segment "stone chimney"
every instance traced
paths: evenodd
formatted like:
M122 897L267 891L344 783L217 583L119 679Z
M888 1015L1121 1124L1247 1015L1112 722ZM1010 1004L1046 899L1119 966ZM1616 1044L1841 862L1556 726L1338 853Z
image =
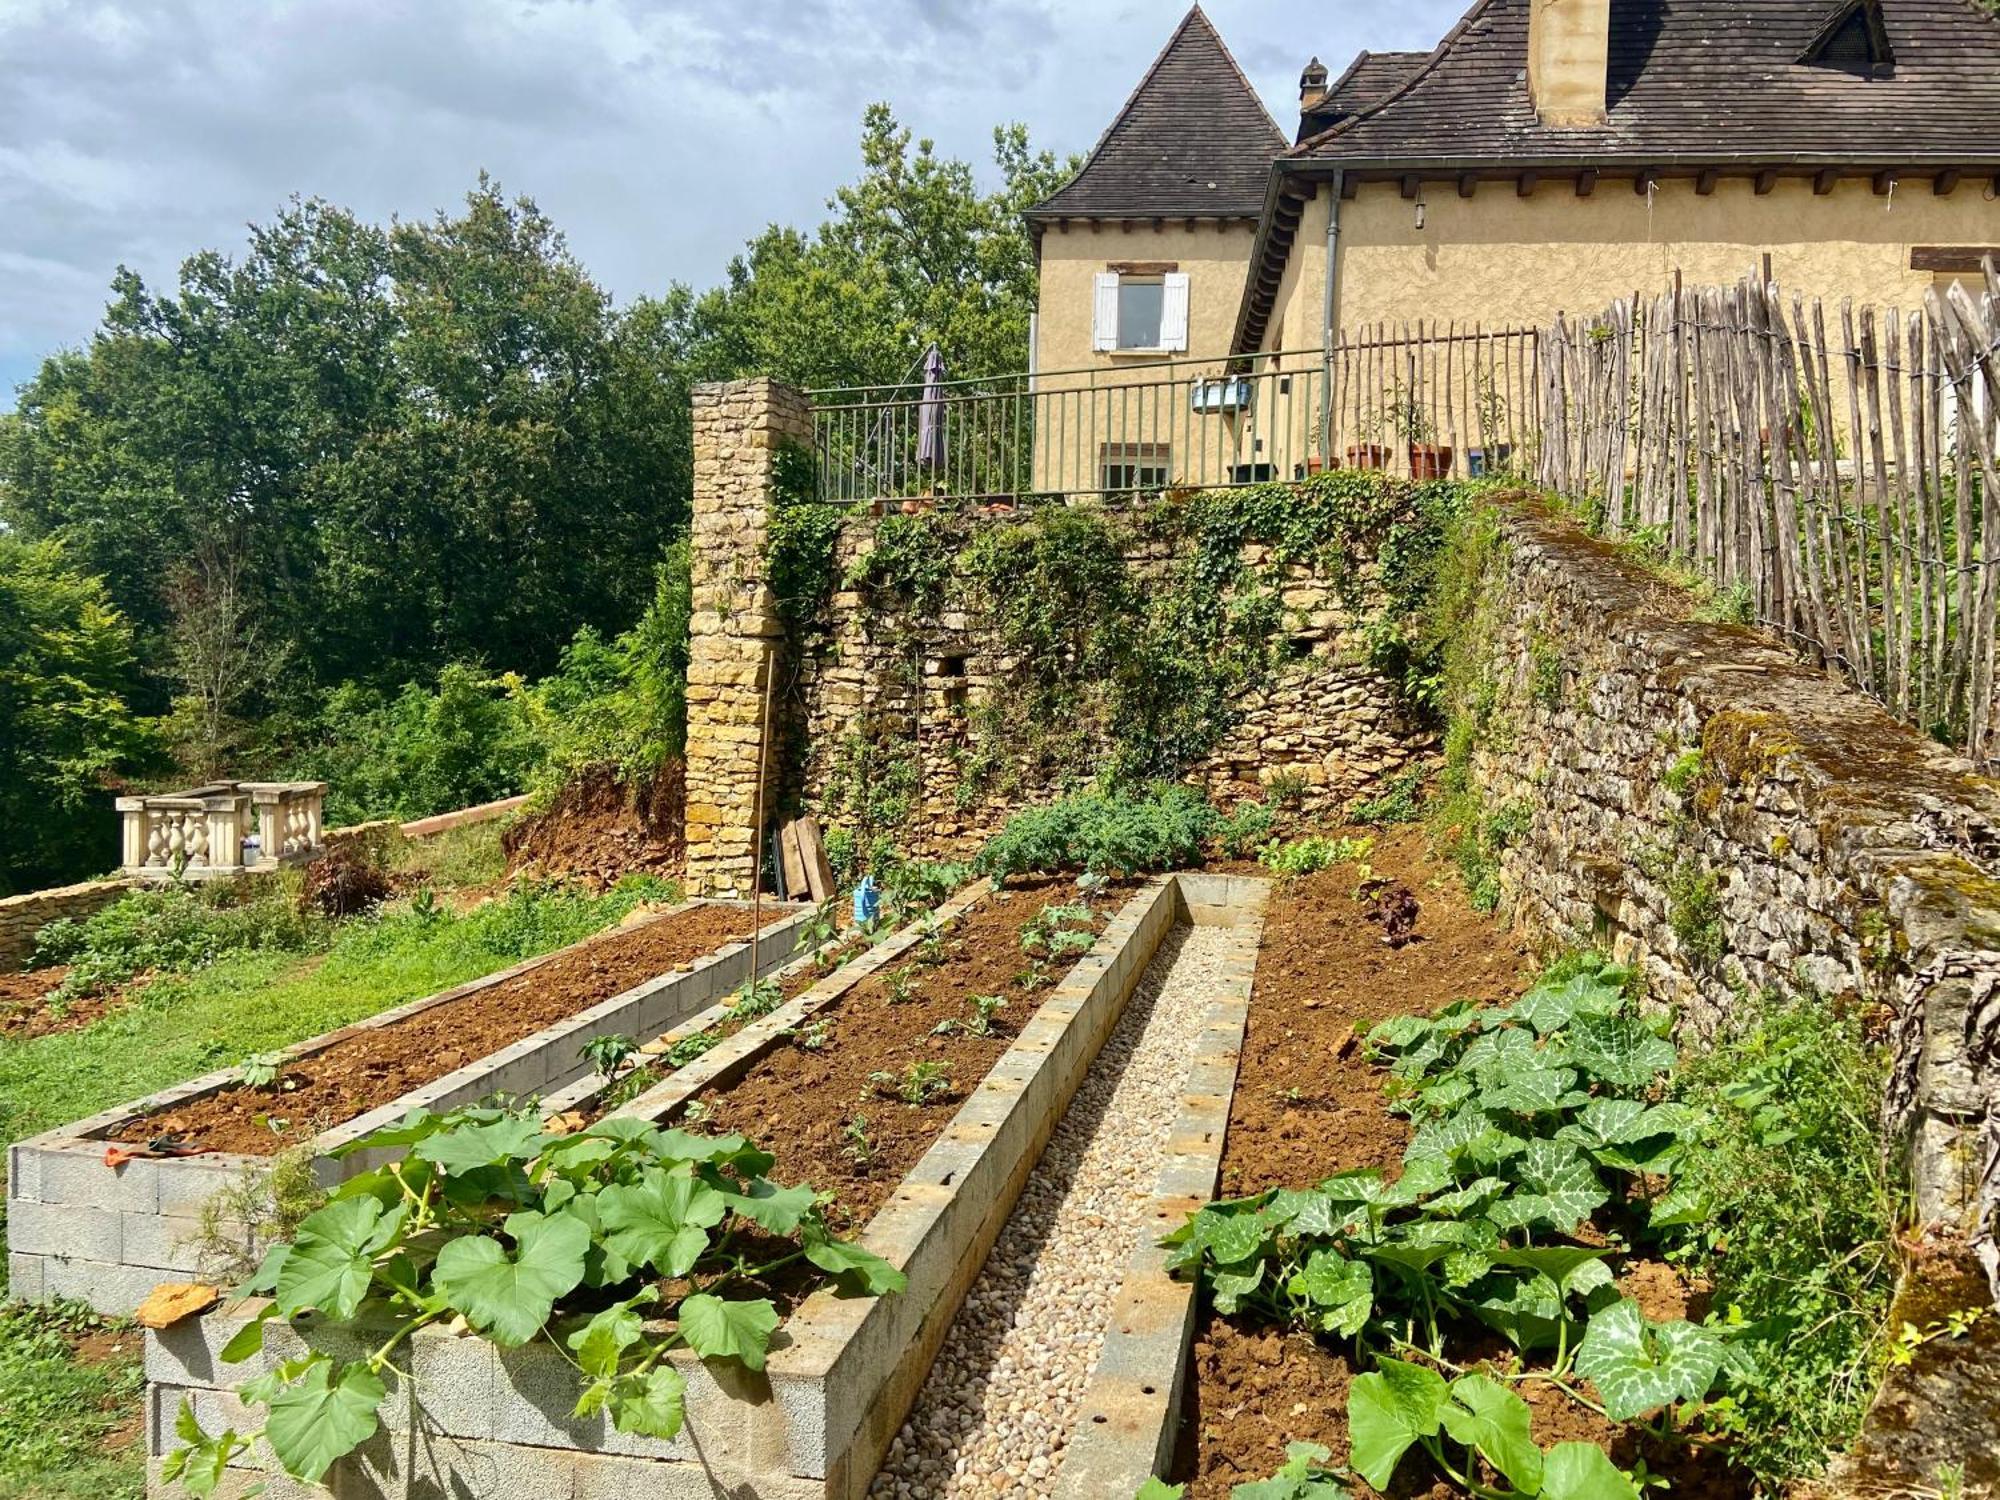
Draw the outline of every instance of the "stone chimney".
M1530 12L1527 73L1530 96L1542 125L1554 127L1585 127L1603 124L1607 117L1607 88L1610 0L1529 0Z
M1328 91L1328 70L1315 55L1307 64L1300 77L1300 107L1302 113L1311 111L1324 99Z

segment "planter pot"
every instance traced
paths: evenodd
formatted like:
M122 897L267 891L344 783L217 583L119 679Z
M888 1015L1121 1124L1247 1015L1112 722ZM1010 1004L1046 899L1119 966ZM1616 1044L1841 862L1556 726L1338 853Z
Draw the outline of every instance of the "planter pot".
M1382 445L1368 444L1347 447L1345 455L1349 467L1362 470L1383 470L1389 466L1391 450Z
M1306 471L1309 476L1318 474L1324 471L1326 466L1324 460L1316 455L1306 460Z
M1411 443L1407 449L1412 477L1418 481L1434 480L1446 477L1450 472L1453 464L1454 450L1449 447L1426 443Z
M1468 471L1470 476L1476 478L1504 471L1512 459L1513 444L1497 444L1486 448L1473 448L1467 452Z

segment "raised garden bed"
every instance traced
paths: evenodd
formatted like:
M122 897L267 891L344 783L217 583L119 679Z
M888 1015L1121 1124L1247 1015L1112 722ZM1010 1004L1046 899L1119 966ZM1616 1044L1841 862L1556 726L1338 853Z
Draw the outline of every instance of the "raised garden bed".
M843 1048L854 1055L843 1067L948 1058L960 1061L958 1109L873 1099L864 1108L913 1116L923 1128L888 1132L873 1161L910 1162L862 1172L849 1160L838 1179L876 1205L857 1240L908 1275L904 1291L880 1298L811 1292L776 1331L763 1372L676 1352L670 1357L687 1378L686 1427L672 1442L614 1432L602 1415L573 1417L575 1373L563 1355L541 1343L498 1355L483 1341L426 1328L409 1346L426 1391L419 1442L408 1442L409 1416L388 1418L404 1425L332 1475L341 1494L398 1496L450 1488L466 1474L504 1475L519 1492L862 1496L970 1282L1056 1122L1182 903L1173 880L1154 881L1123 901L1084 955L1039 997L1010 1040L924 1034L999 974L1004 934L1009 978L1025 967L1019 936L1053 892L973 889L937 912L940 924L961 923L961 956L931 967L933 1000L890 1003L891 977L927 936L909 929L742 1031L617 1113L638 1122L681 1120L693 1100L709 1104L702 1128L774 1103L776 1087L819 1094L820 1110L796 1117L797 1138L757 1129L778 1153L786 1179L829 1185L800 1164L833 1149L858 1103L830 1062ZM234 1371L218 1366L214 1353L237 1326L225 1312L151 1340L148 1435L156 1458L170 1448L172 1420L184 1396L215 1426L232 1419ZM829 1026L819 1049L798 1044L816 1020Z
M578 1049L597 1035L659 1029L696 1012L749 976L749 907L743 903L688 903L474 982L286 1049L274 1075L296 1086L249 1088L235 1070L218 1072L9 1147L9 1266L13 1295L35 1300L74 1296L107 1313L128 1313L156 1283L206 1272L204 1242L234 1237L244 1254L255 1252L255 1227L238 1220L213 1221L216 1195L254 1180L275 1152L293 1145L310 1154L316 1175L331 1182L370 1165L367 1152L332 1160L329 1153L421 1107L439 1111L498 1095L524 1099L562 1086L590 1069ZM768 973L789 959L806 910L782 906L760 935L759 968ZM163 1136L193 1142L199 1155L124 1157ZM299 1124L281 1134L257 1119L279 1113Z

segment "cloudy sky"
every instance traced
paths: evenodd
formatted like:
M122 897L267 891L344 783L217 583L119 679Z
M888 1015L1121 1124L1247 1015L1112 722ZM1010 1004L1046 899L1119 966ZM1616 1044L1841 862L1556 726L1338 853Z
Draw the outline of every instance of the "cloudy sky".
M855 171L859 111L869 100L888 99L906 124L954 153L984 162L993 124L1021 119L1039 146L1087 150L1185 10L1178 0L161 0L0 0L0 410L48 351L87 339L118 263L168 283L181 257L204 245L230 249L290 194L321 195L377 219L423 216L457 201L483 167L551 212L590 271L622 298L678 280L709 285L740 242L770 221L817 223L826 194ZM1463 9L1462 0L1209 0L1209 13L1280 121L1290 124L1300 66L1316 52L1336 71L1359 49L1430 47Z

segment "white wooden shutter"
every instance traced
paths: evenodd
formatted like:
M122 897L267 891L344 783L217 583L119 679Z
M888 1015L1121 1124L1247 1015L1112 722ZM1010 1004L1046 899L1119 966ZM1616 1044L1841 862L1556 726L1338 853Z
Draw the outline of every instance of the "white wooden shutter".
M1188 344L1189 306L1189 275L1175 272L1164 275L1160 341L1161 349L1169 351L1186 351Z
M1093 348L1098 351L1116 350L1118 346L1118 274L1114 272L1099 272L1094 279L1093 321L1092 336Z

